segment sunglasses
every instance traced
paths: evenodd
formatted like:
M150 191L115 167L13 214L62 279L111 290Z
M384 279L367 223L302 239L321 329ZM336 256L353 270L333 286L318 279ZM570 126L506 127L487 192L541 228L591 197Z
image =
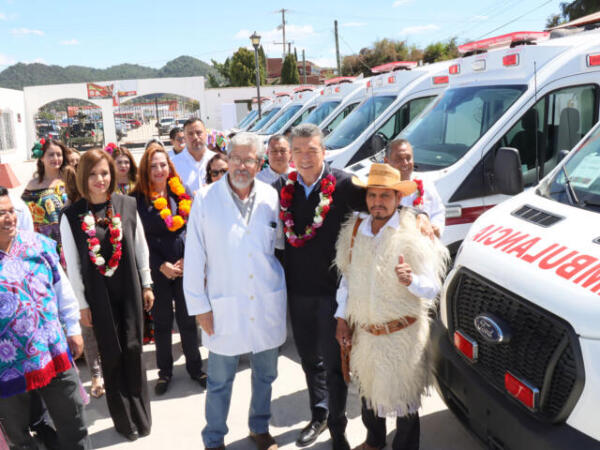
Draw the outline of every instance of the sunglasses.
M215 177L226 174L227 173L227 169L221 169L217 170L210 170L210 173L212 177Z

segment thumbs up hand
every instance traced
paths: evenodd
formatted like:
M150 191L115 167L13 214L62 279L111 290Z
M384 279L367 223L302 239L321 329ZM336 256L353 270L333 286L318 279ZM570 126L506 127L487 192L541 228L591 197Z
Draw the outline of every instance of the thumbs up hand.
M403 255L400 255L398 259L398 263L395 267L395 271L397 276L400 283L405 286L409 286L412 282L412 270L409 264L404 261Z

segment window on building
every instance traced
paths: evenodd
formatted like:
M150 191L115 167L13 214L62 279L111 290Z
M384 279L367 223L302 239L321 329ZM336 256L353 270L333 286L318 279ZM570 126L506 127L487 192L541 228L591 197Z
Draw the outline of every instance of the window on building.
M0 152L12 150L16 148L15 132L13 114L11 110L7 110L3 111L0 111Z

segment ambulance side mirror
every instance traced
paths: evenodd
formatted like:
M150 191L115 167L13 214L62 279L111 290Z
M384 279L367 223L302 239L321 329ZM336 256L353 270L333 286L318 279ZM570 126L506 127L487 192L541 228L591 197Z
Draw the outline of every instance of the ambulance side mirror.
M514 148L502 147L497 150L494 162L494 192L509 195L515 195L523 191L523 180L520 157L518 150Z

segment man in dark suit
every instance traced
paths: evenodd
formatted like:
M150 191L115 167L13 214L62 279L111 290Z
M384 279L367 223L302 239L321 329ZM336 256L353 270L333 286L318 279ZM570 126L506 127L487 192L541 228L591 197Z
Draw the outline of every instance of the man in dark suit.
M283 258L288 292L288 300L293 334L307 382L312 416L308 425L301 431L296 445L305 446L312 444L327 425L331 433L333 449L348 450L349 446L345 436L347 420L345 413L347 390L341 371L340 349L335 337L336 329L335 311L337 306L335 298L338 281L338 276L332 263L335 256L335 243L341 226L347 215L354 210L366 210L364 192L352 183L350 175L340 170L332 168L324 161L325 151L322 141L323 135L317 126L310 124L302 124L293 129L290 137L292 157L297 169L297 174L292 173L287 181L283 177L273 185L278 189L283 207L290 213L285 221L286 240ZM306 234L307 226L311 230Z

